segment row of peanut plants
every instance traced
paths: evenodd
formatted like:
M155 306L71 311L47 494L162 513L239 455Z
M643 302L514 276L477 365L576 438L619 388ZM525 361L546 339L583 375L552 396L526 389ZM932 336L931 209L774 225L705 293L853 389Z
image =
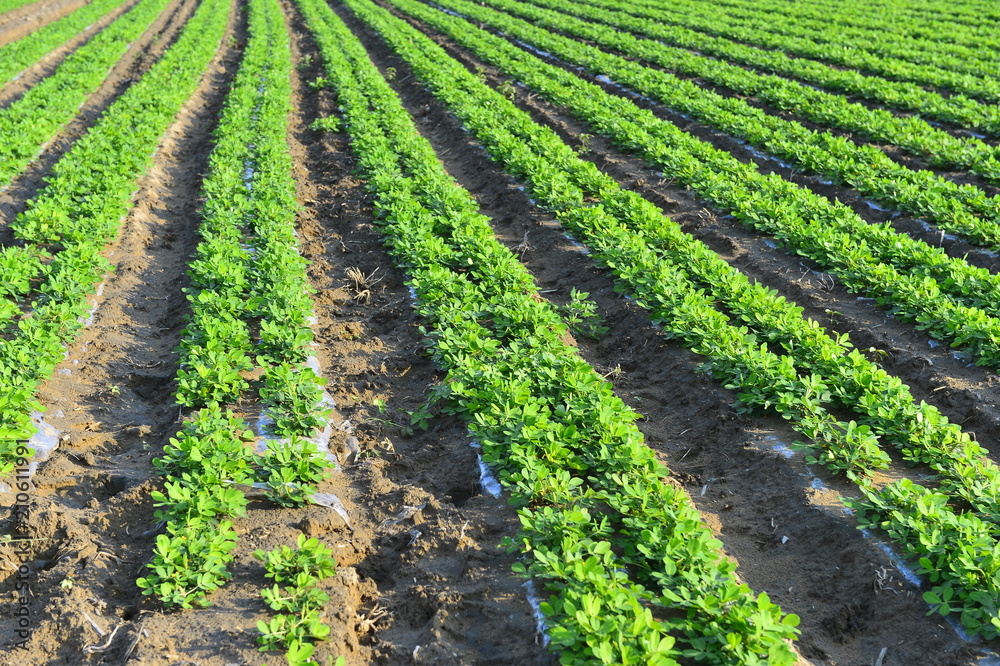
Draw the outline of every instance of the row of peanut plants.
M752 30L812 40L817 43L832 45L848 50L859 50L883 57L894 58L913 63L930 65L953 72L990 77L997 67L989 58L997 56L996 49L1000 43L995 34L971 34L965 26L938 27L930 40L912 32L903 38L879 27L870 25L852 26L830 21L827 16L810 17L807 11L800 11L787 3L764 2L751 4L725 1L711 5L718 15ZM673 6L680 8L696 7L700 4L695 0L682 0ZM901 22L896 26L905 29L905 23Z
M635 35L649 37L659 42L657 60L667 59L663 66L689 76L708 76L714 83L732 88L736 92L757 96L770 105L821 125L849 131L870 139L899 146L913 154L925 156L934 165L972 168L995 157L995 149L976 139L957 138L917 117L900 117L884 109L873 109L816 88L844 92L888 106L917 112L922 117L956 124L966 129L993 135L1000 133L1000 109L959 96L944 97L915 85L866 76L854 71L832 68L824 64L746 45L620 11L621 0L601 0L601 6L551 0L532 0L531 4L556 10L594 23L580 24L591 31L608 25ZM746 75L752 73L729 63L738 63L780 76ZM807 82L800 83L785 76Z
M0 18L3 18L2 14L11 11L36 0L0 0Z
M622 33L605 30L566 15L512 0L490 0L486 3L525 18L521 19L483 7L471 15L474 19L596 75L604 75L640 93L789 162L796 170L850 185L860 193L893 208L929 219L946 231L957 233L976 243L1000 248L1000 198L987 196L983 190L969 185L958 185L927 170L917 171L899 164L874 146L860 145L847 138L808 129L799 123L774 116L738 98L726 97L664 71L647 67L544 29L551 28L625 53L631 57L659 64L747 94L744 84L760 77L741 68L714 61ZM1000 177L1000 162L992 154L994 149L982 144L988 157L979 165L995 179Z
M625 290L647 308L667 333L709 358L708 368L719 379L740 392L740 400L749 407L773 407L822 449L814 460L854 478L865 493L875 493L864 476L889 462L875 435L892 443L908 463L928 465L941 476L939 490L955 503L974 505L979 522L1000 524L996 493L1000 488L1000 469L984 458L985 451L929 404L915 403L907 388L851 347L845 336L831 338L814 322L803 319L801 311L771 291L754 284L668 220L653 205L624 190L560 142L554 133L542 129L415 30L364 0L347 0L346 4L412 66L415 74L452 110L504 168L527 183L535 200L555 211L558 219L591 248L594 257L613 271ZM940 563L924 570L942 582L935 590L954 589L966 604L962 607L971 617L976 614L976 597L985 591L977 582L965 586L963 577ZM415 2L394 0L393 4L452 36L475 27ZM824 409L824 405L855 410L863 424L835 422ZM734 326L714 305L717 300L740 321ZM779 357L767 351L768 344L779 344L789 355ZM967 627L982 629L970 620ZM479 54L490 59L484 47Z
M832 99L811 87L846 93L892 108L915 112L922 117L958 125L964 128L994 136L1000 133L1000 111L996 107L962 95L945 96L912 83L865 75L855 70L839 68L805 58L790 56L780 51L756 47L644 16L636 16L625 11L626 5L619 0L590 0L586 3L573 0L557 4L551 0L533 0L533 4L561 10L578 17L613 26L632 33L650 37L664 43L716 57L726 62L743 64L754 69L800 80L809 86L797 86L790 81L781 88L776 87L767 101L778 108L800 108L805 101L830 103L857 112L866 107ZM922 153L932 154L931 146L937 145L921 124L912 125L913 139L905 139L892 129L897 122L902 127L910 127L909 121L878 110L871 113L859 113L860 134L873 137L888 137L888 141ZM828 122L813 104L804 117L824 123ZM776 94L784 89L784 97Z
M776 174L762 175L755 165L741 162L622 97L612 95L555 65L550 65L510 43L481 30L466 29L466 21L449 30L449 35L529 86L591 125L597 133L611 137L617 144L641 157L717 206L731 211L743 224L778 238L788 247L841 279L847 288L877 299L893 314L972 354L979 364L996 366L1000 361L1000 312L995 308L998 277L925 243L896 232L888 223L870 225L846 206L794 185ZM486 20L492 16L486 8L459 0L440 0L449 10ZM436 24L449 21L445 13L423 6L412 9L423 20Z
M728 311L739 315L745 324L763 332L764 338L771 342L779 342L791 351L815 348L799 361L815 372L818 367L828 376L840 375L839 385L857 375L866 377L851 390L838 386L835 391L841 407L876 405L872 401L882 394L899 393L899 380L873 379L881 374L842 338L835 341L825 337L814 324L796 324L802 312L762 288L749 285L741 275L692 238L681 233L679 228L653 214L647 203L635 195L625 195L629 204L617 203L615 209L625 216L619 220L624 224L637 225L656 243L659 251L672 253L680 265L690 260L693 278L699 287L713 290L712 297L722 300ZM911 434L922 430L915 426L925 420L932 431L943 427L942 417L933 410L921 415L904 407L913 398L904 390L890 413L870 425L896 439L905 429L898 430L900 421L908 422ZM396 2L398 6L451 35L458 35L468 24L425 8L414 2ZM578 176L574 180L584 196L598 196L616 188L611 178L596 176L591 171L586 178ZM969 441L955 426L950 426L935 435L944 437L928 448L944 451ZM585 169L580 161L561 148L568 165L560 167L571 173ZM547 140L546 153L558 154L560 143L551 137ZM873 383L875 388L871 396L858 387ZM756 301L769 301L755 312L751 309ZM931 462L911 453L908 457L915 462ZM492 40L493 45L504 48L502 40ZM459 96L446 101L451 105L460 101ZM488 55L485 45L479 54ZM876 420L877 409L869 417ZM488 127L488 122L480 121L482 127ZM867 369L861 373L858 369L867 365ZM917 435L915 441L929 435ZM710 262L703 269L700 262ZM769 320L768 328L760 327ZM482 94L489 95L480 85ZM473 120L463 115L467 123ZM632 215L635 222L627 222Z
M156 595L168 609L208 605L207 595L230 578L227 565L238 537L231 519L244 514L247 501L241 487L256 483L265 486L271 499L284 506L297 506L309 501L328 461L312 440L303 439L324 422L321 379L304 364L312 341L308 320L312 310L304 259L300 256L294 229L297 206L286 134L291 106L291 51L282 11L276 0L250 0L248 15L248 38L241 63L214 134L215 141L203 187L205 198L200 234L202 238L189 268L191 315L182 335L177 402L195 410L155 464L166 476L164 491L151 494L158 507L156 519L165 523L165 534L158 535L149 574L137 581L146 594ZM260 375L256 392L275 420L273 436L260 456L248 445L255 439L246 422L225 407L230 403L253 400L246 374Z
M514 542L525 556L519 570L541 582L549 596L541 608L547 619L552 649L561 651L562 663L634 663L671 664L684 657L705 663L792 663L794 658L785 640L794 634L795 617L783 615L763 594L756 596L732 578L733 570L684 494L664 480L666 473L643 443L632 412L613 394L610 386L561 339L566 327L549 304L539 299L530 275L511 252L499 244L471 195L454 184L356 38L322 0L298 2L317 41L354 150L373 197L391 255L406 272L416 295L418 313L425 319L435 361L448 373L437 395L447 411L463 417L519 509L522 527ZM670 615L651 610L670 608Z
M103 17L124 4L123 0L96 0L81 7L70 14L35 31L18 40L0 47L0 86L5 85L38 60L75 36Z
M138 4L71 54L52 74L28 90L25 95L8 107L0 110L0 188L7 186L39 153L42 149L75 114L80 107L105 79L109 71L128 49L129 45L141 35L169 4L172 0L141 0Z
M637 2L622 6L622 10L634 15L653 19L664 23L683 26L708 34L722 37L800 57L804 57L875 74L897 81L905 81L961 94L987 102L1000 102L1000 81L990 76L972 76L964 73L948 71L931 65L911 63L903 60L876 55L859 48L847 48L837 45L821 43L809 39L766 32L752 27L746 27L714 12L709 4L680 7ZM591 0L583 1L592 5Z
M958 23L970 27L988 31L1000 17L1000 12L990 4L975 0L968 2L953 2L949 0L939 0L923 2L916 4L898 0L877 0L870 2L839 2L835 0L812 0L807 3L799 3L800 6L829 11L831 16L848 15L868 15L880 24L890 25L901 21L907 23L918 22L929 25L935 25L941 21Z
M149 167L161 137L191 94L217 49L227 24L229 3L225 0L206 0L185 25L180 36L159 61L108 108L94 127L60 159L43 187L9 226L23 245L6 247L0 253L3 293L0 315L4 315L0 352L0 473L11 471L18 440L26 440L36 429L30 419L31 412L43 408L34 398L36 388L64 357L66 345L75 340L85 321L89 297L112 264L101 254L107 244L116 238L122 220L131 207L138 180Z
M977 0L954 2L947 0L930 0L919 5L899 0L880 0L871 4L865 3L864 6L879 12L907 17L914 16L932 20L940 18L975 26L980 26L989 30L993 23L1000 21L1000 11L990 3ZM834 5L835 0L825 0L819 5L826 6ZM858 12L858 4L850 3L851 8Z
M757 8L778 13L784 16L798 16L814 20L818 19L853 27L881 30L898 38L913 38L921 40L934 40L944 43L975 43L972 39L983 36L993 38L992 32L997 26L980 13L976 21L971 22L959 15L950 15L939 10L930 15L904 11L893 8L867 3L794 3L781 2L745 3L737 1L724 3L728 6L744 8ZM926 7L922 2L921 8Z

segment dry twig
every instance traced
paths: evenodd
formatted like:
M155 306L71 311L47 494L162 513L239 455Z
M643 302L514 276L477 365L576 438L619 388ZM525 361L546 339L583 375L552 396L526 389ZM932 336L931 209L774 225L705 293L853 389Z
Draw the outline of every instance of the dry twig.
M84 647L82 651L86 654L90 654L96 652L104 652L108 650L117 632L123 624L119 622L109 636L106 642L102 645L93 645Z
M346 271L347 275L353 282L353 299L358 302L367 305L371 299L371 288L383 279L382 278L374 279L379 269L377 268L366 276L358 267L349 267Z

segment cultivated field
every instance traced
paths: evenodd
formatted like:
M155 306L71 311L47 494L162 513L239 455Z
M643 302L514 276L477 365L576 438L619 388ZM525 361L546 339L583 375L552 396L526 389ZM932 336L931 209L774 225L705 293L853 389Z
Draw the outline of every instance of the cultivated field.
M1000 470L994 442L1000 435L1000 69L1000 10L985 1L698 0L0 0L0 581L4 664L652 664L983 665L1000 663Z

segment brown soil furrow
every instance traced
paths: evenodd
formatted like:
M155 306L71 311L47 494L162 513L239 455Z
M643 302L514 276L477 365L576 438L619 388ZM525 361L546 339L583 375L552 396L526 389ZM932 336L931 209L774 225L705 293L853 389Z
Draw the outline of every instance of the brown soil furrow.
M34 478L32 521L39 534L49 536L36 547L38 569L32 579L32 638L19 664L123 663L135 638L141 647L159 639L153 630L160 615L148 616L155 607L134 584L150 554L156 532L149 492L159 485L151 460L176 430L179 414L172 395L182 314L188 309L184 293L186 260L195 247L199 185L206 163L210 134L238 54L234 48L223 46L197 89L163 139L148 173L140 180L135 206L123 222L121 234L105 251L117 270L106 279L91 323L71 347L53 377L42 385L37 397L48 409L47 420L62 431L59 447ZM98 635L84 614L109 633L119 627L113 640ZM106 650L87 657L83 649L109 642ZM3 625L3 642L10 640L13 624ZM4 590L12 585L5 575Z
M17 78L0 88L0 109L7 108L23 97L25 93L42 80L53 74L69 55L89 41L118 17L133 7L140 0L126 0L123 4L75 36L41 58L28 68L19 74Z
M462 130L459 122L414 80L408 67L346 12L341 11L381 68L395 68L395 87L453 176L476 195L499 237L515 252L529 246L521 255L546 297L564 304L572 287L590 292L606 322L613 322L610 335L597 342L578 339L583 357L614 382L618 395L645 417L638 423L647 440L682 483L731 556L741 564L740 576L756 590L768 592L785 610L802 616L803 635L797 646L804 658L814 663L864 663L888 645L894 659L919 661L923 654L947 655L954 663L974 663L973 653L944 622L924 617L928 607L876 543L863 537L843 511L836 495L856 495L856 489L818 469L807 467L801 454L787 458L771 449L776 442L792 442L798 438L781 419L765 416L753 417L733 412L735 395L695 370L702 359L662 339L643 310L614 294L613 281L564 237L548 215L538 211L513 181L501 174L481 150ZM676 202L675 212L684 218L703 219L712 215L688 194ZM447 49L471 70L483 64L459 48ZM525 108L545 105L520 89L517 100ZM884 572L888 586L877 592L873 582ZM592 151L602 154L606 147L593 140ZM921 645L907 645L912 635L922 636ZM492 68L483 69L496 82L502 80ZM581 128L576 126L571 141L579 144Z
M86 100L72 120L42 148L40 155L6 188L0 191L0 244L6 245L14 242L12 230L9 225L44 185L46 177L59 160L98 120L103 112L136 80L151 67L174 42L182 28L197 6L197 0L174 0L139 38L132 43L125 54L115 65L97 91Z
M59 19L86 4L86 0L41 0L23 6L0 16L0 46L16 41L29 34Z

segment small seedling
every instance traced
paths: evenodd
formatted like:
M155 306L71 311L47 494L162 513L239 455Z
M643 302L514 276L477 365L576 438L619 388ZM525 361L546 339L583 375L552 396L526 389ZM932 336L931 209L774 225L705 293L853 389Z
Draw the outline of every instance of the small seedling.
M340 120L335 116L327 116L314 120L310 127L313 131L322 132L335 132L340 131L341 127Z
M588 300L589 293L580 291L574 288L571 292L571 299L569 303L555 307L573 334L589 338L594 340L598 340L609 332L608 327L604 326L601 319L596 311L597 307L593 301Z
M498 92L511 102L516 98L516 90L514 84L510 81L504 81L497 88Z

